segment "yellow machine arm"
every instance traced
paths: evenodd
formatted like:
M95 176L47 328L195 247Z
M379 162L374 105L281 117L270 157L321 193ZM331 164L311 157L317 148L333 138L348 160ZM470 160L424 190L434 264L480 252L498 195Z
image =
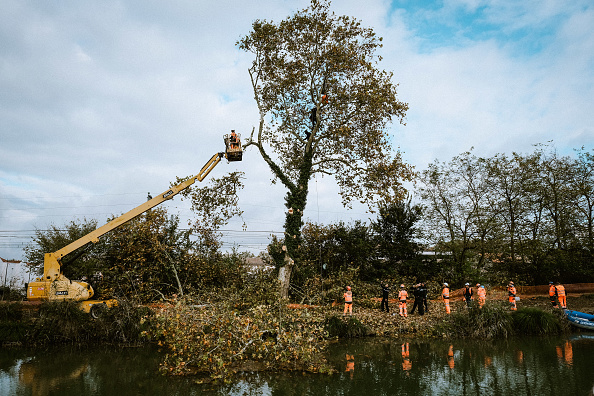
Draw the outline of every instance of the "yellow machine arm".
M92 232L84 236L55 252L51 253L46 253L44 259L44 281L52 281L57 279L60 275L61 271L60 269L61 265L60 260L66 255L77 250L90 242L97 243L99 237L131 220L165 201L170 199L193 184L197 181L202 181L226 155L226 153L222 152L214 155L203 167L198 174L183 182L169 189L157 196L113 220Z

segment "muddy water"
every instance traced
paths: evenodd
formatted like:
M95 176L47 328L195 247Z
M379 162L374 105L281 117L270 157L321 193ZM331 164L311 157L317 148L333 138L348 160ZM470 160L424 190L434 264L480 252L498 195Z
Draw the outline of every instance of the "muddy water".
M402 339L398 340L364 339L332 344L329 351L329 359L339 372L333 376L305 375L301 373L247 373L236 378L231 385L196 385L192 379L163 377L157 373L160 357L158 352L151 348L80 350L66 348L30 351L4 348L0 352L0 395L183 395L385 395L594 395L594 333L557 338L527 338L493 342Z

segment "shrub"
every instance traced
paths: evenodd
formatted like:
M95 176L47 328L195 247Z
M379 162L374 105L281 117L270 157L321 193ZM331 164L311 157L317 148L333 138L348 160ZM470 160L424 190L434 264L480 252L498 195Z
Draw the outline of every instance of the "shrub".
M443 323L437 326L438 331L444 334L451 336L478 338L486 339L505 338L513 333L513 328L511 319L508 311L502 306L491 305L483 307L482 309L474 307L467 310L467 312L456 312L447 317Z
M350 317L346 320L344 320L335 315L325 319L324 328L330 337L349 338L363 337L369 334L367 327L356 318Z
M117 305L109 309L97 319L92 319L90 315L81 310L78 303L69 301L59 302L45 302L40 306L38 317L33 323L27 336L28 343L36 345L59 344L123 343L129 344L141 342L142 333L151 323L146 319L151 317L149 308L136 306L128 301L120 300Z
M511 316L514 330L517 334L528 335L551 335L561 333L563 328L559 317L550 312L545 311L537 308L521 308Z
M220 301L206 305L198 306L182 302L175 306L158 312L156 316L156 324L151 336L159 341L159 345L165 347L167 352L162 368L164 372L175 375L203 373L210 379L230 379L229 374L237 371L258 369L295 370L311 372L332 372L323 353L326 347L323 323L315 318L306 310L291 310L281 305L257 305L247 309L237 310L232 302Z
M13 342L21 342L26 339L26 334L29 326L22 321L23 317L22 305L19 303L9 303L5 304L0 304L0 343Z

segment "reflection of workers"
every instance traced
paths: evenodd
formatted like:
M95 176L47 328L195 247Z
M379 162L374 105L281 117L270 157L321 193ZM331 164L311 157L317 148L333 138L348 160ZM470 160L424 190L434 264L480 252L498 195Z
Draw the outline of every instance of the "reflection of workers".
M566 299L566 292L564 286L557 282L556 285L558 299L561 309L565 309L567 308Z
M444 283L443 285L442 294L442 298L444 302L447 315L451 313L450 306L449 286L448 283Z
M513 281L510 281L507 288L508 292L508 298L510 305L510 309L514 311L517 310L516 301L516 294L517 292Z
M398 295L399 303L399 315L405 317L407 317L407 307L406 302L408 294L405 288L405 284L401 284L400 287L401 288Z
M381 311L384 311L389 312L389 308L388 303L390 289L387 283L383 285L382 286L382 296L381 307Z
M557 297L558 299L558 293L556 288L553 282L551 280L549 283L549 293L550 301L553 307L554 308L558 308Z
M484 359L484 367L486 368L491 366L492 364L492 358L489 356L485 356Z
M347 352L346 357L346 368L345 372L346 372L350 373L350 377L351 379L353 378L354 370L354 355L349 355Z
M520 364L524 362L524 355L522 350L518 350L516 356L516 360L517 358L518 363L521 363Z
M410 358L409 343L407 342L402 344L402 356L403 360L402 367L404 371L410 371L412 367L412 362L411 364Z
M564 360L567 365L570 366L573 364L573 352L571 343L569 341L565 341L567 342L562 346L564 347L558 346L556 346L556 350L557 356L559 360Z
M454 369L455 366L454 355L453 345L451 344L450 344L448 352L448 358L447 356L448 364L448 365L450 369Z
M348 311L351 316L352 314L352 302L353 304L352 298L352 294L351 287L347 285L346 289L346 293L345 291L344 296L345 303L343 315L346 315L347 311Z
M485 285L478 285L477 283L478 287L477 292L479 308L482 308L484 305L486 301L486 290L484 286Z
M473 292L472 288L469 283L465 283L465 288L463 292L463 295L467 305L467 307L470 307L473 296Z
M567 340L564 346L564 359L567 365L571 366L573 363L573 355L572 344Z

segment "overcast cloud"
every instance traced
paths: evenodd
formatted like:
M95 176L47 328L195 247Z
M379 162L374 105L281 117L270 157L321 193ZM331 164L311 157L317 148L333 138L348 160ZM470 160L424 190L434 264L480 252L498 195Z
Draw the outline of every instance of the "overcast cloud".
M246 135L259 121L247 71L252 57L237 50L234 43L249 31L254 19L279 20L308 5L308 1L114 1L63 1L51 2L3 0L0 13L0 257L22 259L22 247L35 230L81 218L97 218L101 224L109 215L122 213L145 201L147 193L159 194L176 176L194 175L214 153L223 150L222 135L234 129ZM334 12L354 16L384 37L383 68L394 72L400 99L410 104L405 127L396 123L391 129L395 145L404 152L404 159L421 170L436 158L444 162L472 147L477 155L532 151L532 144L552 141L563 155L583 146L591 151L594 140L594 4L588 0L568 2L560 0L539 1L455 0L435 2L335 0ZM270 172L256 153L248 150L242 163L221 164L212 172L215 177L237 169L246 173L246 187L240 196L247 232L241 231L240 221L229 225L227 235L235 240L240 250L250 249L255 252L265 247L267 231L281 231L284 220L283 188L270 185ZM313 180L305 217L324 223L371 218L360 205L349 211L343 208L331 178ZM178 197L165 205L186 220L191 214Z

